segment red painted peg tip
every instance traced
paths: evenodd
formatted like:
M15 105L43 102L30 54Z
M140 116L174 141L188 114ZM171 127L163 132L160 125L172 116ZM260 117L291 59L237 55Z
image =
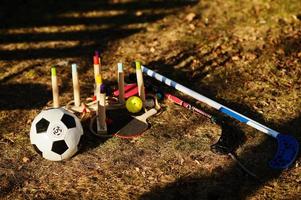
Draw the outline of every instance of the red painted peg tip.
M94 56L93 59L93 63L95 64L99 64L99 57L98 56Z

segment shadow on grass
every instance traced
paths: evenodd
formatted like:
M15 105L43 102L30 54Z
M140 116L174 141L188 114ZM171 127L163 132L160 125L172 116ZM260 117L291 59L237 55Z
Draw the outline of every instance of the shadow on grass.
M93 0L81 1L80 0L70 1L65 0L59 1L55 1L47 0L42 2L37 0L29 1L17 0L9 1L5 0L0 3L0 18L2 22L0 26L0 43L4 45L10 45L16 43L27 43L61 41L76 41L80 43L70 47L65 47L61 45L57 45L52 48L48 45L46 47L23 49L8 49L4 48L0 49L0 59L5 60L20 60L44 58L59 58L80 56L91 55L94 50L99 48L104 49L109 41L117 40L144 30L141 26L130 26L132 25L150 23L161 19L173 13L178 9L184 6L193 5L198 1L175 0L171 1L156 1L152 0L124 2L122 1L110 1L106 0L102 1ZM78 26L83 27L79 30L70 26ZM44 29L41 31L36 31L40 28ZM142 13L137 15L138 11Z
M93 23L97 24L101 23L110 24L129 24L134 23L140 20L140 18L134 16L135 12L139 11L150 10L156 11L157 10L170 10L176 8L194 4L198 1L181 0L163 1L148 0L142 1L116 1L104 0L100 1L94 0L88 0L84 1L78 0L71 1L65 0L58 1L46 0L42 2L37 0L28 1L18 0L8 1L10 0L1 1L1 13L0 17L6 20L2 23L0 28L15 28L34 27L56 25L65 25ZM113 17L91 18L80 18L76 20L67 16L61 16L65 14L76 13L84 14L82 13L95 12L98 11L125 11L125 14L119 15ZM148 18L142 15L142 19L147 19Z
M51 98L51 92L46 85L40 84L35 84L29 83L19 84L15 83L17 84L0 84L0 110L28 109L39 108L40 108L44 106Z

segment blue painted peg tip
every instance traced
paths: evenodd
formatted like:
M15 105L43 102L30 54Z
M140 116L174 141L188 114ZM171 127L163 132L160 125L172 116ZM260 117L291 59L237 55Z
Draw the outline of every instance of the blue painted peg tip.
M118 72L123 72L123 67L122 63L118 63Z
M77 65L75 64L73 64L71 65L72 69L72 73L76 73L77 71Z

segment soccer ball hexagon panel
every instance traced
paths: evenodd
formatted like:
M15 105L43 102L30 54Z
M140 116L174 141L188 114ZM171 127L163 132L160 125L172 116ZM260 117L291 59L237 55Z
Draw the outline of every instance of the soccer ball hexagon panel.
M30 132L30 139L36 150L46 159L54 161L58 161L72 157L77 151L81 136L83 135L83 129L81 125L80 120L73 114L66 110L62 108L53 108L55 109L44 110L38 115L36 117L33 121Z

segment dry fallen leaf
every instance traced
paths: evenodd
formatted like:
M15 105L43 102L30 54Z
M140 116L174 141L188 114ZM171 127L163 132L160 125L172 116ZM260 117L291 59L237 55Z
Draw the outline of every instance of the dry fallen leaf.
M25 164L26 163L30 162L30 159L27 157L23 157L22 160Z
M196 15L195 13L188 13L190 14L186 15L185 19L189 22L190 22L195 19Z
M235 61L239 60L239 56L234 56L233 55L232 60Z

